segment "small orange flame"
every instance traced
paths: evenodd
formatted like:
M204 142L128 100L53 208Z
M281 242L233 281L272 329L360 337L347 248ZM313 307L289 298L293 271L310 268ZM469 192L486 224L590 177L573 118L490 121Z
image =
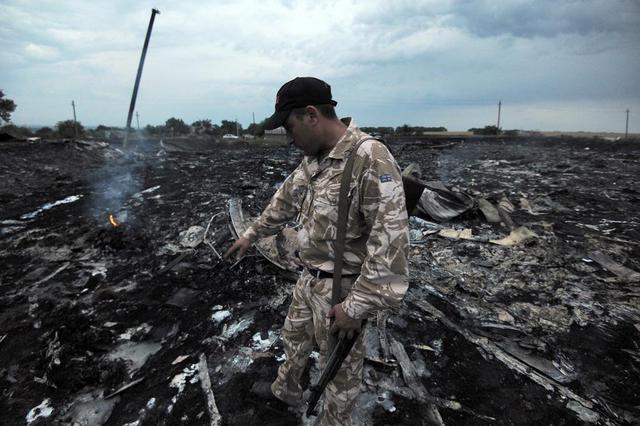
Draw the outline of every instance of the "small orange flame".
M119 225L115 218L112 214L110 214L108 219L110 224L114 227L118 227Z

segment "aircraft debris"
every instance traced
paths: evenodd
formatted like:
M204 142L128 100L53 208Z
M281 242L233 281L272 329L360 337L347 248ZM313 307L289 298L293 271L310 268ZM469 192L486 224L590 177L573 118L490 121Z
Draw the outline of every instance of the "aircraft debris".
M205 396L207 403L207 407L209 414L210 426L217 426L221 424L222 418L219 412L211 386L211 381L209 375L206 357L202 352L199 358L198 371L202 390Z
M604 268L613 273L621 278L630 282L636 282L640 281L640 273L624 266L616 262L609 256L599 251L593 251L589 256L590 259L596 262Z
M31 409L27 414L25 420L28 425L32 423L39 418L45 418L50 417L54 410L50 405L50 400L51 399L47 398L42 401L39 405Z
M111 393L105 396L104 399L108 399L113 397L123 392L140 383L146 378L142 377L141 377L123 386Z
M234 238L228 222L239 233L261 210L301 157L287 148L243 143L231 146L197 144L195 154L185 138L178 151L158 151L158 143L150 141L127 155L111 144L78 143L0 144L0 169L3 175L0 202L0 377L4 386L0 407L5 423L24 423L63 423L73 418L113 424L206 423L211 419L194 354L206 353L212 395L225 424L312 424L298 411L281 411L245 397L254 380L272 380L285 355L278 336L300 267L295 262L295 222L258 251L252 251L233 267L219 256ZM428 393L444 424L552 424L594 423L618 425L639 423L637 372L640 368L639 214L637 209L640 148L629 142L604 143L589 139L532 139L460 140L437 149L424 149L424 143L396 143L399 165L419 164L410 175L431 185L429 197L441 205L416 207L411 220L410 292L402 308L370 319L365 332L366 351L363 390L354 413L355 425L414 424L424 422L423 403L406 383L402 365ZM312 357L307 382L315 383L320 373L318 360ZM429 210L461 213L440 220L427 214ZM437 235L454 230L456 239ZM70 194L83 194L78 200L66 199Z

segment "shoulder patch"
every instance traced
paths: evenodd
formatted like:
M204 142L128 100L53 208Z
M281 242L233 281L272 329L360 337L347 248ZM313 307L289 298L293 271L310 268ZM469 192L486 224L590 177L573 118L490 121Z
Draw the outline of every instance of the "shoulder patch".
M379 177L381 183L385 183L390 182L393 180L391 175L389 174L384 174Z

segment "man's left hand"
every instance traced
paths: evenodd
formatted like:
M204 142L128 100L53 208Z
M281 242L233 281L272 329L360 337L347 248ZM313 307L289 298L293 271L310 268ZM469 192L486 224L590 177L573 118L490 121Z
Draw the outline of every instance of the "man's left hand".
M359 333L361 329L362 321L363 320L350 318L344 311L341 304L337 304L328 312L327 317L334 318L334 320L329 331L332 334L338 334L338 338L341 339L346 336L350 339Z

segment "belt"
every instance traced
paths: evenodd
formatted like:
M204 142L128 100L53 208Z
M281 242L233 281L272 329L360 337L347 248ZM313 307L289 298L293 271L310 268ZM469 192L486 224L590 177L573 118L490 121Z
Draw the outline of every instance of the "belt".
M309 273L313 276L318 279L322 279L331 278L333 277L333 272L329 272L315 269L306 268ZM354 278L358 276L360 274L344 274L343 273L342 278Z

